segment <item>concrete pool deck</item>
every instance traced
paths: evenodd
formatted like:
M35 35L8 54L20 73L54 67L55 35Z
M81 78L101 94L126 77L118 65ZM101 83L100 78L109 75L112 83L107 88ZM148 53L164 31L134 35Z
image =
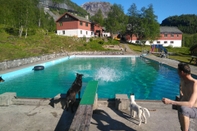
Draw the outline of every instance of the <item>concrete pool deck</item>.
M137 121L129 117L129 110L117 110L112 106L108 106L108 104L103 104L103 102L99 100L99 106L94 112L91 120L90 131L180 131L177 115L176 111L171 109L171 106L167 106L163 104L159 101L138 101L138 105L139 104L149 109L150 113L150 118L148 118L147 124L141 124L141 126L137 126ZM1 115L0 124L0 130L3 131L66 131L69 127L73 118L74 114L69 111L66 111L58 107L53 108L53 107L47 104L50 100L39 100L43 104L27 105L13 105L0 107L0 117Z
M0 117L1 115L0 124L0 130L3 131L59 131L63 131L68 130L69 127L73 118L74 114L69 111L62 110L60 106L54 108L49 104L51 100L45 99L21 99L22 103L15 105L4 106L0 106ZM99 100L98 104L98 108L94 112L91 120L90 131L180 131L180 127L179 124L176 110L172 110L171 105L165 105L160 101L137 101L138 104L149 109L150 113L150 118L148 118L147 124L141 124L141 126L137 126L137 121L129 117L129 110L117 110L114 106L110 106L107 101ZM171 60L166 58L162 58L156 57L152 55L147 55L146 58L154 60L160 63L166 64L171 66L177 68L178 61ZM191 65L192 73L197 75L197 71L196 67ZM192 124L191 131L195 131L197 128L196 124ZM191 123L197 123L197 120L192 120ZM130 52L127 48L128 54L132 54L134 52ZM10 69L9 71L14 70L21 68L19 67L14 69ZM26 103L33 103L31 104L23 104Z

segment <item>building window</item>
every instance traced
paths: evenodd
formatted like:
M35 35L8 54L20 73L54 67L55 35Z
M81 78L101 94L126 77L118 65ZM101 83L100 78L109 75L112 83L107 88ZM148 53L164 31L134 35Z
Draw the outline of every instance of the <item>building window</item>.
M64 34L65 34L65 31L61 32Z
M88 22L86 22L86 26L88 27Z
M174 34L171 34L171 37L174 37Z
M164 41L164 44L168 43L166 42L168 41Z
M88 34L87 30L86 32L86 36Z
M161 41L157 41L158 45L160 42Z
M68 18L68 15L65 15L65 18Z
M83 24L83 22L81 20L80 23L81 27Z
M80 34L82 34L82 30L80 30Z
M91 32L91 35L94 35L94 32Z
M171 44L175 42L174 41L170 41Z
M169 35L165 34L164 33L164 37L167 37Z
M177 37L179 37L179 34L177 34Z
M63 23L61 22L59 22L59 26L63 26Z

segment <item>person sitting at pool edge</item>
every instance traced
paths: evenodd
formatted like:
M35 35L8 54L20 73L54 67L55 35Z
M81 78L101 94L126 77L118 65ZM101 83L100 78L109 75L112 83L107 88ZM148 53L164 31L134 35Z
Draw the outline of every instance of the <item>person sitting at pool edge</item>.
M179 119L182 131L187 131L189 130L190 118L197 118L197 80L192 77L191 74L191 70L188 64L183 63L179 63L178 66L178 74L180 78L180 101L175 101L167 98L163 98L162 101L165 104L169 104L176 105L180 108L178 108Z

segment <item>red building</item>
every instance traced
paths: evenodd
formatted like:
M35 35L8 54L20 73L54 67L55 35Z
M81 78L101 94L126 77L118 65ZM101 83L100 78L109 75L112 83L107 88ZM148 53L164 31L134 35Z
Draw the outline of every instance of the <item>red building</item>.
M177 27L173 27L161 26L160 29L160 37L156 40L150 41L152 40L147 40L145 44L148 45L154 45L152 44L163 45L165 47L169 46L174 47L181 47L182 45L182 33ZM128 35L126 35L125 38L127 41L127 42L132 43L139 43L139 41L138 39L134 34L131 40L131 37Z
M82 37L94 37L95 35L100 36L101 36L103 31L102 27L98 24L95 24L91 22L88 18L88 17L85 18L77 15L66 12L66 13L61 16L61 17L57 19L56 24L57 31L57 35L71 36Z
M94 23L92 23L92 28L91 29L94 33L94 35L99 37L102 36L103 32L103 28L98 24Z

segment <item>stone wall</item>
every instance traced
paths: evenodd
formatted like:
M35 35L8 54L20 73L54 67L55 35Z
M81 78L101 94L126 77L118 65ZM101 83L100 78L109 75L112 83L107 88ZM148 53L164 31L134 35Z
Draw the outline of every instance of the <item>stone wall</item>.
M54 54L46 55L42 56L34 57L19 59L11 61L5 61L0 63L0 71L3 70L9 69L21 66L28 64L31 64L36 62L43 61L55 58L62 56L66 56L68 54L64 53L60 53L58 54Z
M12 61L5 61L0 63L0 71L13 68L21 66L28 64L32 64L32 63L44 61L60 57L72 55L122 55L125 53L121 51L116 51L112 52L108 51L104 52L99 52L95 51L93 52L72 52L62 53L52 54L46 55L35 57L26 58L14 60Z

